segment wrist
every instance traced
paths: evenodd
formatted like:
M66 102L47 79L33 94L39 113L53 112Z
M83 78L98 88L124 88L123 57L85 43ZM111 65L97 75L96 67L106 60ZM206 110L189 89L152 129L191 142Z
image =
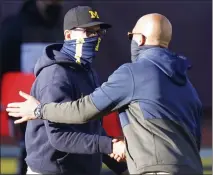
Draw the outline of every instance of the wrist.
M38 119L42 119L42 104L37 104L39 105L35 108L34 112L34 116Z

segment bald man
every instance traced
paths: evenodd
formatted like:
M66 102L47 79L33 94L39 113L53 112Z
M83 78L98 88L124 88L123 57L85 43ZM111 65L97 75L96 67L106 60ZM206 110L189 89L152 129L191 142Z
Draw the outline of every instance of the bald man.
M125 154L130 174L202 174L203 170L201 160L199 155L201 134L200 130L200 120L202 112L202 106L196 91L190 82L186 74L187 70L190 66L186 58L171 51L168 48L172 35L172 26L168 19L164 16L159 14L149 14L140 18L137 22L133 30L128 34L131 44L132 63L128 63L121 66L109 77L108 81L104 83L91 94L76 101L58 104L57 103L41 104L32 97L26 94L21 92L20 95L27 99L24 103L15 103L9 104L7 110L12 117L22 116L23 117L15 122L18 123L38 118L54 122L65 123L82 124L101 117L110 112L118 110L120 120L125 138L126 149ZM124 156L121 151L120 156ZM116 160L116 156L112 155Z

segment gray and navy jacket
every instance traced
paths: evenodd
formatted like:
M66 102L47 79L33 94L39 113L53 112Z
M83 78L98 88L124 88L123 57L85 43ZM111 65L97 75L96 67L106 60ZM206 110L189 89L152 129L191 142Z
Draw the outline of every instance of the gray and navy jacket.
M80 123L82 124L101 117L105 113L119 109L119 115L126 142L126 152L128 168L131 174L140 174L148 172L156 172L160 171L167 172L171 174L202 174L203 169L199 152L200 148L201 132L200 121L202 113L202 106L196 91L190 82L187 75L187 70L190 66L186 58L178 55L165 48L150 46L145 46L141 48L138 58L135 62L122 65L109 77L107 82L103 83L101 87L97 88L94 92L87 96L76 101L64 103L57 103L43 104L42 111L42 115L43 119L61 123L71 123L75 124ZM73 117L69 116L74 113Z
M99 175L102 167L102 153L104 153L103 158L104 163L115 172L119 174L128 168L124 163L119 164L115 160L106 155L112 153L112 139L105 135L100 120L94 120L82 125L70 124L62 124L41 120L36 121L30 121L27 123L26 136L25 135L27 155L26 160L28 166L35 172L46 174L54 174L91 175ZM35 67L35 71L36 79L31 90L31 95L32 95L43 103L58 102L65 102L78 99L84 95L87 95L93 92L98 85L97 77L93 69L82 66L77 64L65 55L60 52L62 44L53 44L45 48L43 56L38 61ZM69 114L69 118L74 115Z

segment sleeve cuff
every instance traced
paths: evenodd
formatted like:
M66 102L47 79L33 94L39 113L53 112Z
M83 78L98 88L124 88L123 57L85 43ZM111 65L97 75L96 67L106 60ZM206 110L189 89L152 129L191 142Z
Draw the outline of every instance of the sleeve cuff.
M102 153L107 154L111 154L112 152L112 138L105 136L100 136L99 139L99 152Z

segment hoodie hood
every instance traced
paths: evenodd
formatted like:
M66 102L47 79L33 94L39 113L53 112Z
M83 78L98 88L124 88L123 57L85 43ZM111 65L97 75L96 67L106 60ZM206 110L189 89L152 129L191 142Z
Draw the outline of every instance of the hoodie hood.
M41 71L43 69L46 67L56 64L63 64L71 66L73 68L80 68L81 66L77 64L71 59L66 55L60 52L61 48L62 48L63 44L51 44L44 48L43 55L38 60L35 66L34 71L35 76L39 76L38 75Z
M177 53L172 52L165 48L156 47L152 46L154 47L149 47L141 49L139 55L138 61L145 59L153 63L154 64L176 84L182 86L186 84L187 80L187 70L192 67L191 66L187 58L181 55L175 54Z

